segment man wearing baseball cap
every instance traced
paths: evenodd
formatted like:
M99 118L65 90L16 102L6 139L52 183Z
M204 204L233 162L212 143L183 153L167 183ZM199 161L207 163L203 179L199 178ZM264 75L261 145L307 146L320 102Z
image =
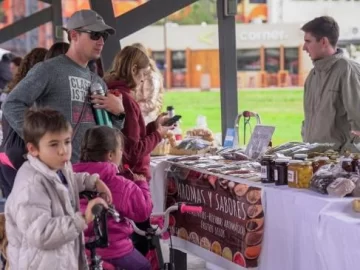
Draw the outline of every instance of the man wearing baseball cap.
M9 95L3 106L4 116L14 130L18 135L22 136L22 127L24 119L24 112L33 105L50 107L63 113L73 126L73 153L71 161L75 162L79 161L81 141L87 129L96 125L92 109L92 105L88 102L89 98L89 89L91 85L97 83L101 85L106 93L107 89L106 85L100 77L93 73L87 68L88 62L99 58L103 49L104 43L109 36L114 34L115 30L106 24L101 16L92 10L81 10L74 13L68 20L65 30L67 31L70 43L70 47L66 54L45 61L34 66L27 75L13 90ZM114 126L121 129L124 118L123 110L122 98L108 93L104 96L96 95L91 95L91 102L95 108L104 109L109 112L112 121Z

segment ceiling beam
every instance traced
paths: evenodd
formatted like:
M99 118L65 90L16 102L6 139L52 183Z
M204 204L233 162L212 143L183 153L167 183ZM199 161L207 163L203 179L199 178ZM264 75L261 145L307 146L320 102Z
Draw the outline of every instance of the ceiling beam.
M45 3L50 4L52 3L52 0L38 0Z
M120 49L120 42L116 35L111 35L113 36L109 36L108 40L105 42L101 57L104 72L109 69L116 54ZM90 0L91 8L101 16L102 16L107 24L116 29L116 20L114 16L113 6L112 5L112 1L108 0L107 1L101 0Z
M151 0L123 14L116 18L116 35L119 40L127 36L168 16L175 12L180 10L185 7L197 1L198 0Z
M5 27L0 30L0 44L9 40L10 40L35 28L52 20L52 8L48 7L36 13L32 14L29 16L17 21Z

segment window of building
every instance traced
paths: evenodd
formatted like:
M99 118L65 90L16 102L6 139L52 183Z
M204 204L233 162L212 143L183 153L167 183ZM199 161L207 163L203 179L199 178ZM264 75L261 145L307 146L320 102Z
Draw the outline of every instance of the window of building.
M238 50L237 51L237 70L240 71L257 71L261 70L260 55L260 50L258 49L240 49Z
M185 51L172 51L171 54L172 77L172 87L185 87L186 83L186 55Z
M172 70L182 70L186 69L186 56L185 51L172 51L171 54L171 62Z
M166 64L165 58L165 54L164 51L153 51L152 53L152 57L156 63L156 64L158 68L158 69L162 71L165 70Z
M265 71L269 73L277 73L280 69L280 48L266 48L265 51Z
M284 51L285 60L284 67L289 73L290 74L298 74L299 72L299 61L298 63L299 55L299 49L297 48L285 48Z

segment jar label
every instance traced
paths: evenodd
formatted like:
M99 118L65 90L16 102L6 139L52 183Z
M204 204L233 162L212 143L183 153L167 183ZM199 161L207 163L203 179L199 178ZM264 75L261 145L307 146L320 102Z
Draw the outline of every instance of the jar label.
M261 166L261 178L263 179L267 179L267 166Z
M292 171L288 171L288 182L293 182L291 183L296 182L297 182L296 179L297 181L296 177L297 178L296 172Z
M278 169L274 169L274 181L278 181Z

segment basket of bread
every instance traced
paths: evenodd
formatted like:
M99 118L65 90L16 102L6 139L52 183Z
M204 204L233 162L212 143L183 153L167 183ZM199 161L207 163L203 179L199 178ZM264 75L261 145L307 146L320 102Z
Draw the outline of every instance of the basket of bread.
M186 132L186 137L180 142L172 144L170 150L170 154L175 155L194 155L208 153L214 145L215 140L213 134L209 129L205 128L195 128Z
M170 149L173 147L176 147L176 142L174 134L170 132L168 132L164 137L162 140L155 148L151 153L152 156L162 156L167 155L170 153Z
M207 128L195 128L191 129L186 132L186 136L189 137L197 137L209 142L214 143L215 141L214 136L211 130Z

